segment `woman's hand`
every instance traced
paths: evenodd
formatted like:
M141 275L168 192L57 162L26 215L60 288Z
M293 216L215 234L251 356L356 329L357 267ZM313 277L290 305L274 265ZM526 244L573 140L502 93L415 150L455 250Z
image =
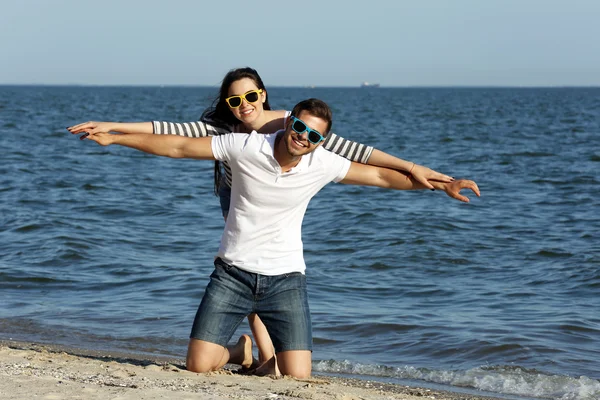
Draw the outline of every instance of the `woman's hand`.
M414 180L422 184L428 188L433 190L434 186L429 182L429 180L447 183L454 181L454 178L451 177L433 170L427 167L416 164L415 163L408 173L414 178Z
M73 126L67 128L68 131L73 134L88 133L91 135L104 132L105 133L114 130L114 123L110 122L103 122L90 121ZM81 138L85 138L83 135Z
M123 134L154 134L153 122L105 122L90 121L66 128L73 134L86 133L92 135L98 133L106 133L115 132ZM87 135L82 135L79 139L85 139Z

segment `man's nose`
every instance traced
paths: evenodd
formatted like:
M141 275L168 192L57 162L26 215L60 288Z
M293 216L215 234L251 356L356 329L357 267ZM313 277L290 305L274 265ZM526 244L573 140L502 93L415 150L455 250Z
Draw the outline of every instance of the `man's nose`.
M301 133L297 133L298 136L300 137L304 140L308 140L307 137L308 133L309 132L305 131Z

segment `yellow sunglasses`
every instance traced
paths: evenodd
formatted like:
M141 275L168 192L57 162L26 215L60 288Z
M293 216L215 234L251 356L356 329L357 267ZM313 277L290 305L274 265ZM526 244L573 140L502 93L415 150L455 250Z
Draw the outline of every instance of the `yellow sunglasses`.
M241 106L243 100L245 100L249 103L254 103L258 101L263 91L262 89L257 89L259 90L254 90L246 92L245 94L232 96L225 99L225 100L230 108L237 108Z

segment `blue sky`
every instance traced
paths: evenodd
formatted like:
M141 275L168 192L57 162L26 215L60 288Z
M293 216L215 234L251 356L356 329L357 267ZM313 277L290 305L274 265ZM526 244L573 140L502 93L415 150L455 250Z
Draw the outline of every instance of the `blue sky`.
M371 0L367 1L311 0L302 1L178 0L161 1L123 0L3 0L0 6L0 84L191 85L217 85L229 69L244 66L256 67L268 86L355 86L364 81L377 82L384 86L489 85L527 86L600 85L600 0Z

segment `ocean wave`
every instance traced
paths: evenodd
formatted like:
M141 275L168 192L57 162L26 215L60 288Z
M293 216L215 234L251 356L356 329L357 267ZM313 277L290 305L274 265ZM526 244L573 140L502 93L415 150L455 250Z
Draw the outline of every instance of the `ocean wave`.
M547 398L565 400L597 400L600 396L600 381L585 376L575 377L548 374L534 369L528 369L517 366L483 366L467 370L436 370L409 366L393 367L355 363L348 361L324 360L313 363L313 369L317 372L335 374L348 374L373 377L392 378L403 380L417 380L429 383L448 385L453 387L470 388L488 392L511 395L532 397L543 399Z

